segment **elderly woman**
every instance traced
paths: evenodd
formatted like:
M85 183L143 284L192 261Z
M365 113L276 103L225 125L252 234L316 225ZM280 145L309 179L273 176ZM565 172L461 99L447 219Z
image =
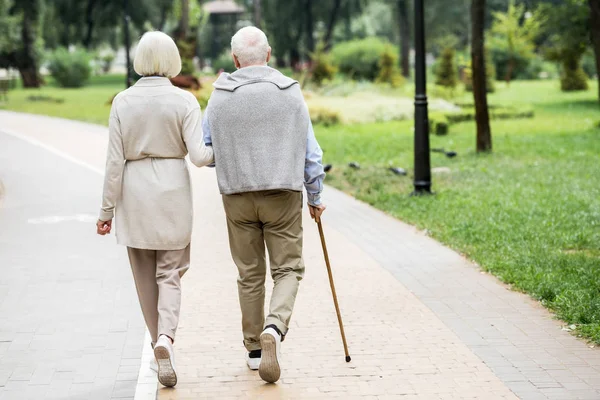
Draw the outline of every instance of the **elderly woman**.
M190 93L173 86L168 78L178 75L181 70L181 59L176 45L168 35L160 32L148 32L141 38L136 52L134 64L135 71L142 77L134 86L118 94L113 101L109 123L109 136L102 206L97 227L97 234L104 235L111 233L113 220L116 214L116 237L119 244L126 246L143 315L151 336L158 367L158 379L164 386L175 386L177 379L174 362L173 344L178 324L181 299L181 279L189 267L193 212L190 176L185 158L188 153L192 163L200 168L214 161L212 148L204 145L201 124L201 111L195 97Z

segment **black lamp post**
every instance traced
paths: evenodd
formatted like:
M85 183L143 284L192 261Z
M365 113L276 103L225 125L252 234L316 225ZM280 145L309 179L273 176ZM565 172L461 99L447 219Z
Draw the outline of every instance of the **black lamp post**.
M126 67L126 87L128 88L132 85L131 72L131 63L129 49L130 51L130 40L129 23L130 19L128 9L128 0L123 0L124 14L124 35L125 45Z
M426 66L424 16L424 0L415 0L415 84L416 88L415 103L415 122L414 145L414 190L413 195L431 194L430 144L429 146L429 139L428 102L426 92Z

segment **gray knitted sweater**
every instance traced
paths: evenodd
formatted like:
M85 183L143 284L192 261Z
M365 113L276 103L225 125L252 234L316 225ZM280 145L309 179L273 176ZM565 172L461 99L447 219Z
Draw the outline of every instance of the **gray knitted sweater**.
M206 114L211 132L219 187L222 194L232 194L244 192L279 189L298 191L303 191L308 124L310 120L307 108L298 82L285 76L278 71L266 66L254 66L241 69L232 74L223 73L214 84L215 88L206 110Z

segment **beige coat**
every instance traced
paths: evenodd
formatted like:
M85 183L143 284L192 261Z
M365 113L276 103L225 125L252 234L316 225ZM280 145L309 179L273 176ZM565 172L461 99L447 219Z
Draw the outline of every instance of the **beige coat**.
M214 161L213 149L204 145L201 124L201 110L195 97L190 93L173 86L167 78L148 77L141 79L132 87L122 92L114 99L109 122L109 136L102 206L99 219L105 221L113 219L116 208L115 228L118 243L132 248L159 250L174 250L186 248L191 239L193 213L191 183L185 156L189 153L191 162L200 168Z

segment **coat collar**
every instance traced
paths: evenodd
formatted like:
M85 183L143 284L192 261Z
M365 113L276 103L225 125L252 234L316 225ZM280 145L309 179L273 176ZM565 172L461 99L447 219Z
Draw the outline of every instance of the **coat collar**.
M135 85L135 86L140 87L147 87L168 86L172 86L172 84L168 78L164 77L143 77L137 81Z

